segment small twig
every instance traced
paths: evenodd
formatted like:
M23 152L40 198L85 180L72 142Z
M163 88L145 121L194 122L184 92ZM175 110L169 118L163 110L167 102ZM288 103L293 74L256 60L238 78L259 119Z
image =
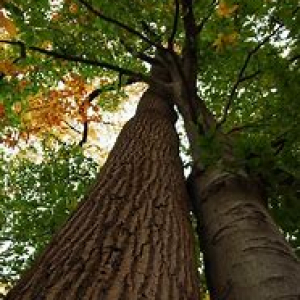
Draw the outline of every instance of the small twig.
M113 90L115 87L115 85L114 84L110 84L100 88L98 88L93 91L88 95L87 99L83 101L79 109L82 109L86 102L87 101L90 103L102 93L104 92ZM81 141L79 142L79 146L82 147L84 143L88 142L87 141L88 131L88 120L85 120L83 124L84 128L83 130L82 137Z
M248 76L244 76L244 74L248 66L251 59L261 48L264 45L269 41L271 37L278 33L279 29L281 29L283 25L280 25L275 29L268 35L250 51L247 55L243 65L239 72L236 80L233 86L229 95L228 100L223 110L223 115L217 126L219 127L223 125L226 121L229 111L230 108L233 102L233 100L235 96L239 86L243 81L245 81Z
M215 7L218 2L219 1L213 0L211 4L211 7L208 13L202 20L198 26L197 24L197 34L199 34L203 29L205 25L209 20L215 10Z
M300 54L297 54L295 55L289 59L290 64L291 63L295 63L294 62L300 59Z
M91 12L98 17L105 21L115 25L138 37L145 42L149 44L158 48L163 48L162 46L152 41L146 36L145 36L135 29L117 20L112 18L105 15L100 11L95 8L85 0L78 0L80 4L81 3L84 6Z
M242 76L241 80L240 78L240 83L244 82L245 81L250 80L254 78L262 72L259 70L257 70L257 71L253 73L246 76Z
M268 123L264 123L257 121L259 122L245 124L240 126L237 126L232 128L227 132L224 134L229 135L230 135L234 133L240 132L246 129L251 129L261 127L269 126L269 124Z
M14 59L13 62L15 64L19 62L21 60L26 58L26 48L25 48L23 43L19 43L16 45L20 46L20 56ZM6 76L5 73L1 72L0 73L0 80L1 80Z
M174 0L175 2L175 12L173 25L171 34L168 40L168 47L169 49L173 49L173 46L175 37L178 27L179 15L179 11L180 7L179 0Z
M76 128L68 122L64 120L63 121L68 127L74 131L79 134L81 134L81 131Z
M159 41L159 45L161 45L161 43L162 37L158 34L143 20L142 19L141 23L143 30L148 33L150 37L155 39L155 40ZM150 44L149 44L150 47L154 46Z
M80 108L81 110L85 104L87 100L90 103L101 94L105 92L112 91L115 89L116 85L116 83L111 83L113 84L108 84L103 87L95 89L95 90L91 92L83 102ZM84 128L83 130L82 137L81 141L79 142L79 146L82 147L84 143L88 142L87 141L88 131L88 120L85 120L83 124ZM128 78L128 80L122 85L127 85L136 82L133 78ZM122 84L120 79L119 79L118 86L120 88Z
M147 55L144 53L139 51L139 52L134 49L134 48L127 44L126 44L124 40L120 39L120 43L123 45L127 52L128 52L134 56L135 57L141 59L141 60L150 64L152 64L151 65L160 63L159 60L156 59Z

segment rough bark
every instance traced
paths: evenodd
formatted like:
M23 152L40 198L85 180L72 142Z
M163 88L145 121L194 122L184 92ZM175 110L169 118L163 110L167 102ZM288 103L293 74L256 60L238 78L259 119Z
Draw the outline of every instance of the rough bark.
M268 213L261 191L261 186L256 182L252 180L245 174L239 175L226 172L220 168L216 167L209 169L195 177L193 185L194 192L193 197L196 201L196 212L199 223L199 230L201 237L201 247L204 253L204 257L208 284L211 294L211 299L250 300L261 300L284 299L293 300L300 299L300 268L299 261Z
M178 151L178 138L174 128L174 113L169 104L149 89L142 98L135 116L124 127L106 163L101 170L95 186L76 212L58 233L30 271L26 273L7 296L7 300L29 299L34 300L40 299L55 300L89 299L114 300L155 299L186 300L199 299L196 267L194 261L194 253L193 236L190 225L183 171Z

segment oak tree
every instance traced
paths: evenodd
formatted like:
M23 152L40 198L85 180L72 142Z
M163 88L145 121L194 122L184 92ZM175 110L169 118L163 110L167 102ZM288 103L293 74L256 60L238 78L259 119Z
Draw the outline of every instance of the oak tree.
M175 106L182 117L189 143L192 171L187 184L194 213L197 218L200 243L204 256L207 280L212 299L297 299L300 294L299 282L300 270L298 258L286 240L299 247L299 205L297 198L299 191L299 110L296 99L298 91L299 62L299 4L294 0L278 3L274 1L200 1L185 0L163 1L121 1L117 3L81 0L75 1L15 1L3 1L2 26L7 36L0 41L5 47L1 67L4 100L0 107L0 116L4 126L2 141L11 146L25 136L48 132L50 126L60 131L62 123L71 118L82 123L83 131L81 145L87 141L90 122L97 120L97 108L115 97L129 84L140 81L147 83L149 88L142 98L135 117L126 125L99 176L95 188L53 240L34 267L12 292L11 300L23 297L62 297L68 288L73 298L106 297L148 297L188 299L197 295L194 270L196 266L192 261L191 235L188 231L188 215L187 200L172 122L165 128L166 117ZM94 253L103 264L107 238L104 234L106 220L115 212L120 219L110 223L107 230L116 233L135 222L126 223L126 211L135 212L136 218L142 220L139 210L130 206L141 197L135 186L146 187L152 175L155 194L143 197L153 206L157 199L175 199L163 204L165 222L159 224L172 237L182 237L184 243L172 245L166 236L156 234L164 254L176 246L181 256L186 253L181 272L178 259L168 255L168 263L178 271L164 273L165 255L156 254L154 229L155 223L147 226L147 220L159 218L151 209L131 237L136 243L147 234L143 226L147 227L150 242L146 249L156 257L152 262L147 255L141 257L140 263L148 259L155 274L140 280L136 277L124 280L127 273L137 277L138 271L125 266L125 262L135 265L135 261L125 257L137 249L129 244L125 250L121 234L111 243L121 247L109 249L109 263L116 251L117 263L109 269L113 277L108 280L100 267L89 269L89 256L78 258L82 248L88 253L100 240L100 245ZM119 204L122 214L115 206L117 201L105 202L115 190L129 192L127 185L133 188L129 203ZM76 229L82 217L87 231L77 245L72 237L69 244L59 237L76 236ZM114 171L114 165L121 170L127 163L134 166L144 159L143 154L147 157L139 172L131 177L128 170L120 173ZM102 198L107 214L103 215L94 200ZM90 274L98 274L101 284L93 285ZM110 190L106 189L105 181L114 183ZM107 80L98 81L99 86L94 89L96 77ZM145 114L139 109L150 104ZM66 251L60 261L57 257L61 251ZM171 227L173 213L178 217ZM88 114L88 110L95 110L92 117ZM94 222L98 210L101 217ZM149 68L160 71L151 74ZM43 114L44 107L50 107L47 112ZM182 284L183 275L188 280ZM167 289L161 288L166 281Z

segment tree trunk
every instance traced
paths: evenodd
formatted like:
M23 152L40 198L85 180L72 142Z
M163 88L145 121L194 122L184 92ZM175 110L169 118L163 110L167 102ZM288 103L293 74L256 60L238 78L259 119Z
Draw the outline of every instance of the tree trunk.
M201 246L203 250L208 284L211 294L211 299L250 300L261 300L284 299L293 300L300 299L300 268L299 261L268 213L260 187L258 183L249 179L246 174L239 175L226 172L220 168L214 167L194 178L194 198L196 202L196 212L199 223L199 229L201 237Z
M35 300L39 299L56 300L88 299L115 300L153 299L188 300L199 299L198 286L192 230L190 224L182 165L179 157L178 138L174 128L175 114L170 105L150 89L142 97L135 116L125 125L98 178L94 188L75 213L57 234L31 270L27 272L10 292L6 298L11 300L26 299Z

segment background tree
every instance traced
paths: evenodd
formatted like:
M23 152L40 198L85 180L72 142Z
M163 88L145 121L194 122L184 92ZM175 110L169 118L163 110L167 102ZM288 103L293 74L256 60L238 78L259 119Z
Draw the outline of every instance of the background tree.
M17 128L19 132L36 133L37 129L31 121L28 126L28 117L16 117L15 112L21 99L22 107L34 107L45 95L54 96L48 92L63 81L76 80L72 87L80 87L79 82L89 83L96 76L108 79L109 84L98 88L93 95L100 95L99 105L103 105L103 98L111 97L119 87L136 80L141 80L158 85L146 75L147 63L155 64L154 50L165 48L165 64L172 73L177 97L175 101L182 113L191 143L191 152L196 166L195 173L203 175L203 171L221 165L226 174L239 174L241 170L261 185L268 199L269 208L289 240L295 247L299 247L299 204L297 200L299 183L299 143L298 108L296 98L299 87L296 83L299 76L299 34L296 27L299 22L299 7L296 1L275 2L247 1L237 4L229 1L192 3L188 1L176 2L135 1L133 7L132 2L124 1L113 5L107 1L100 3L82 0L77 2L65 1L54 3L46 1L36 3L17 1L4 2L5 11L2 15L2 23L9 37L2 40L5 47L2 69L4 76L2 90L6 100L1 109L4 125L3 140L10 145L14 143L11 127ZM75 110L85 129L88 123L86 111L95 100L92 96L81 105L82 97L87 96L87 90L83 89L67 95L81 100L77 103L82 109ZM221 296L230 296L231 285L215 288ZM60 127L64 114L52 118L52 126ZM113 83L118 75L119 79L115 90ZM48 97L50 103L57 98ZM161 88L171 88L164 84ZM39 67L32 67L37 62Z

